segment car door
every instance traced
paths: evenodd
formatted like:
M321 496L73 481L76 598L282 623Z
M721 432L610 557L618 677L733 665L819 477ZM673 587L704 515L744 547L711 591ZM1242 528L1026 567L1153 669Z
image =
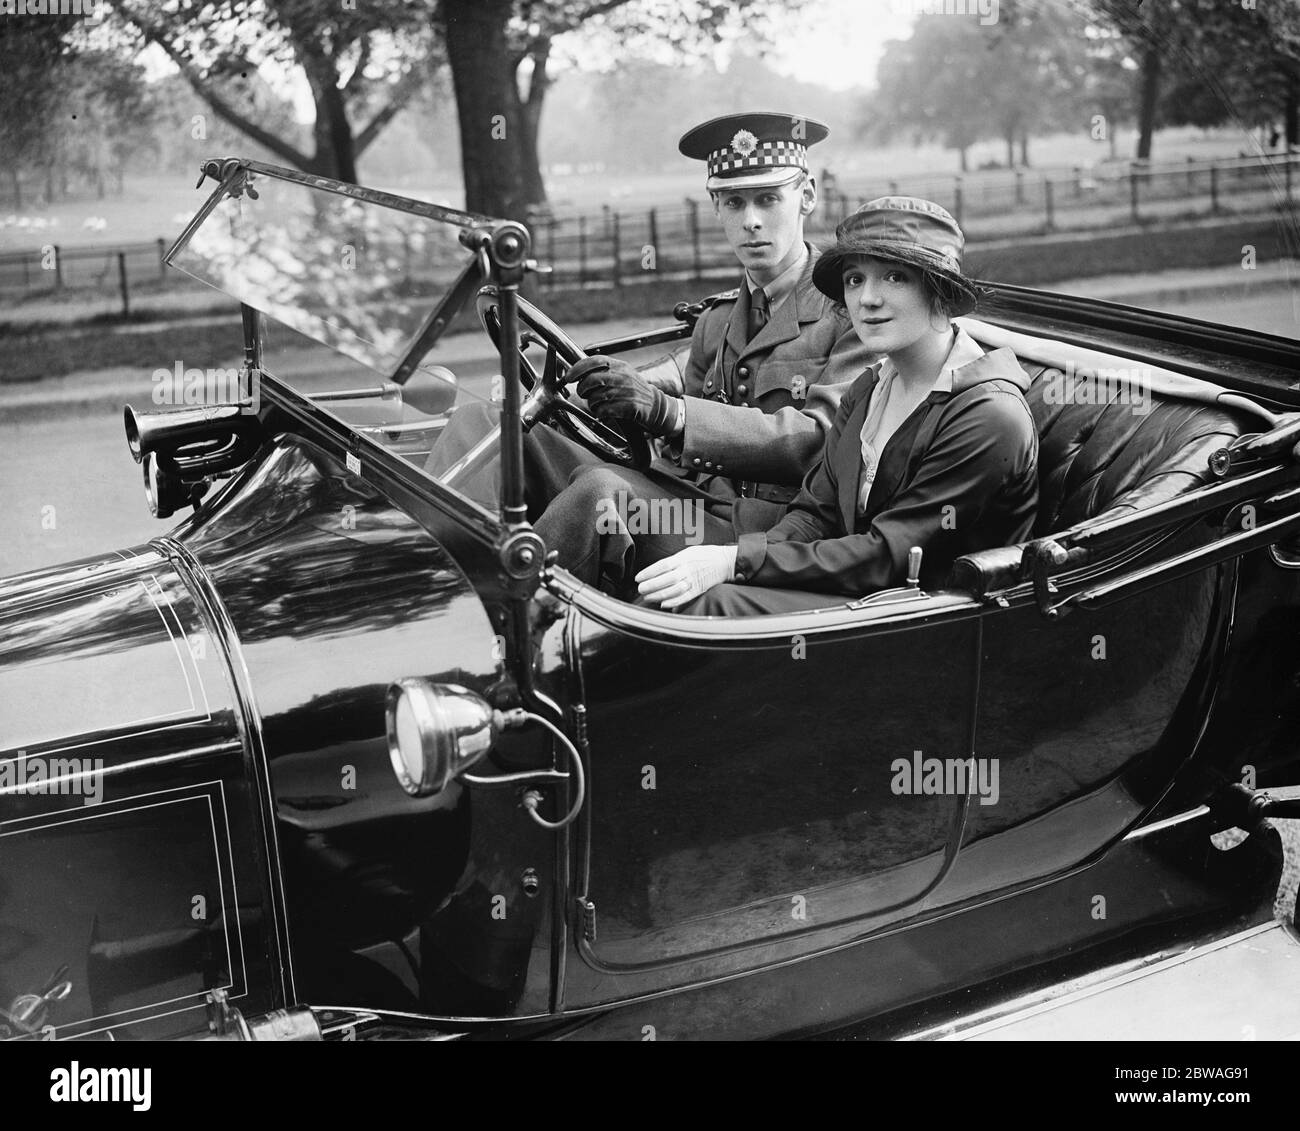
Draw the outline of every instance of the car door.
M589 794L578 833L575 869L581 960L566 971L565 1008L725 975L806 954L861 932L872 919L913 910L942 877L958 847L969 789L949 773L923 779L916 766L962 764L972 751L981 643L979 604L958 594L916 599L905 604L751 619L743 625L632 609L584 592L588 613L571 612L587 719Z
M1230 637L1237 571L1234 559L1180 577L1173 567L1180 553L1202 540L1190 531L1168 535L1145 556L1151 584L1113 600L1096 601L1091 595L1127 572L1123 564L1111 563L1060 589L1057 598L1084 597L1082 606L1045 617L1028 585L1022 585L985 619L977 756L997 764L1000 794L997 805L973 807L966 827L962 854L945 890L952 901L1032 879L1081 863L1121 836L1158 802L1180 771L1198 755Z

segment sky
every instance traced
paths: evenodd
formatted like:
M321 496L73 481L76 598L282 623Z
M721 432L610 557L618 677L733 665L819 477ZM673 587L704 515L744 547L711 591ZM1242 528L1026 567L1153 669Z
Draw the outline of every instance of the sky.
M898 0L810 0L805 10L785 17L786 30L768 55L775 70L805 81L814 81L835 89L874 85L875 69L887 40L907 38L916 16L909 11L910 5Z

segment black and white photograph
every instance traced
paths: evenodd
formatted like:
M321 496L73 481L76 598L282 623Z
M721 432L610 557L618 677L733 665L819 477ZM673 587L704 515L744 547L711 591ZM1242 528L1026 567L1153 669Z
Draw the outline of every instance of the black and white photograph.
M1295 1084L1267 1049L1300 1035L1300 7L1280 0L0 0L0 1041L39 1046L49 1066L17 1088L19 1104L163 1113L150 1089L209 1087L204 1041L390 1043L783 1041L890 1044L900 1074L939 1061L933 1046L1000 1042L1071 1047L1051 1086L1084 1088L1097 1110L1259 1107ZM294 1055L295 1090L312 1091L324 1062Z

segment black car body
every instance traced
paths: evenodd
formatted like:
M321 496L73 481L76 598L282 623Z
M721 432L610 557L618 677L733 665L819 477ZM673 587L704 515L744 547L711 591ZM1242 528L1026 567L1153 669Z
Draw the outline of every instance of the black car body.
M617 460L633 447L582 416L560 390L577 345L525 303L522 320L549 355L516 350L529 236L520 227L247 161L215 164L219 185L168 258L245 303L243 402L127 417L157 513L196 504L191 516L149 544L0 582L0 1030L11 1039L314 1038L1145 1035L1290 1035L1300 1029L1294 931L1270 915L1283 857L1271 820L1289 803L1262 790L1297 784L1300 699L1300 347L1289 341L1112 305L1000 286L996 315L963 324L985 346L1010 345L1035 378L1029 399L1040 427L1042 506L1033 541L960 560L945 590L895 589L809 613L738 619L686 617L616 601L555 567L521 515L520 427L557 425ZM501 506L490 509L422 470L455 388L424 359L450 321L474 296L501 350ZM319 351L290 379L263 353L269 338L300 348L291 330L344 356L351 388L313 386ZM682 338L686 325L601 345L630 353ZM1243 1016L1242 972L1277 986ZM366 270L335 267L349 247Z

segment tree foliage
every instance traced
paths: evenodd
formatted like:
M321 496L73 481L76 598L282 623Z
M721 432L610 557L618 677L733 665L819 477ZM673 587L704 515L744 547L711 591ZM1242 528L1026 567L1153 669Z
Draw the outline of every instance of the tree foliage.
M1028 137L1049 127L1065 125L1079 114L1077 94L1088 62L1079 25L1060 6L1027 0L1001 0L997 22L985 25L975 11L969 15L919 16L911 38L888 43L878 70L878 93L865 108L871 119L871 132L883 138L909 132L916 140L938 140L960 153L964 172L968 146L987 137L1001 137L1007 145L1007 164L1014 163L1017 142L1022 163L1028 163Z
M1219 0L1080 0L1077 6L1097 26L1118 35L1127 47L1129 61L1135 73L1134 106L1139 133L1136 157L1149 159L1155 129L1162 124L1219 125L1233 121L1248 129L1263 120L1283 119L1290 142L1297 143L1297 97L1300 92L1300 7L1270 0L1251 0L1251 6Z
M937 139L963 153L974 142L991 136L1005 139L1009 164L1018 141L1020 164L1028 164L1028 137L1049 129L1088 130L1113 142L1117 125L1133 121L1138 127L1137 158L1150 158L1154 131L1159 125L1240 123L1244 128L1281 118L1293 143L1299 142L1297 119L1300 96L1300 4L1252 0L1253 6L1229 0L1001 0L997 21L984 26L977 15L919 16L911 38L888 44L878 72L879 92L864 109L877 137L909 132L918 139Z
M428 30L428 7L424 0L387 0L363 4L343 4L331 0L111 0L119 17L145 42L158 45L213 112L289 164L308 171L356 182L356 160L424 81L424 61L434 49ZM310 148L268 126L255 111L247 90L263 65L300 75L309 87L315 110Z

